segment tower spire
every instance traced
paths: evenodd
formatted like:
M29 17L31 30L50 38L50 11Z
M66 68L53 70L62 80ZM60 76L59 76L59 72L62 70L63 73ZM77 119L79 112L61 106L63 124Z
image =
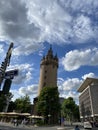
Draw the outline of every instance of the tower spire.
M50 50L52 50L52 44L50 44Z

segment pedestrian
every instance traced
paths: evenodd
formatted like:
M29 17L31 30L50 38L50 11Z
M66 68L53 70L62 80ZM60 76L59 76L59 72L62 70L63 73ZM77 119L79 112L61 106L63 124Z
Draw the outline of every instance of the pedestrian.
M17 126L17 119L14 119L14 126Z
M79 126L77 124L75 127L75 130L80 130Z

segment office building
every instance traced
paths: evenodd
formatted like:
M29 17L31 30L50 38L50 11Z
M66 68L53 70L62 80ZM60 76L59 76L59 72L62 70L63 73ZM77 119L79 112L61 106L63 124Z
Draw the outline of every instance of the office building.
M80 115L81 121L83 118L83 121L87 119L91 120L92 119L97 119L98 117L98 79L92 78L86 78L86 79L79 88L78 91L79 93L80 91L79 100L79 105Z

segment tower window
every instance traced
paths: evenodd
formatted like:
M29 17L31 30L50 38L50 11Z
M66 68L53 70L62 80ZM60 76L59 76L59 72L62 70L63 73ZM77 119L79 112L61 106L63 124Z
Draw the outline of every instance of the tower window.
M47 70L45 70L45 73L47 73Z
M46 83L44 82L43 86L46 86Z
M55 65L53 65L53 68L55 68Z
M44 79L46 79L46 76L44 76Z

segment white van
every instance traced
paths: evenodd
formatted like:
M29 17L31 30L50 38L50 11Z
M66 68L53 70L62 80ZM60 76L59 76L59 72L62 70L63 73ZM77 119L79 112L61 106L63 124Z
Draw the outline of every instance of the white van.
M85 121L87 122L84 122L84 128L86 129L90 128L88 129L92 129L92 126L90 122L89 121Z

